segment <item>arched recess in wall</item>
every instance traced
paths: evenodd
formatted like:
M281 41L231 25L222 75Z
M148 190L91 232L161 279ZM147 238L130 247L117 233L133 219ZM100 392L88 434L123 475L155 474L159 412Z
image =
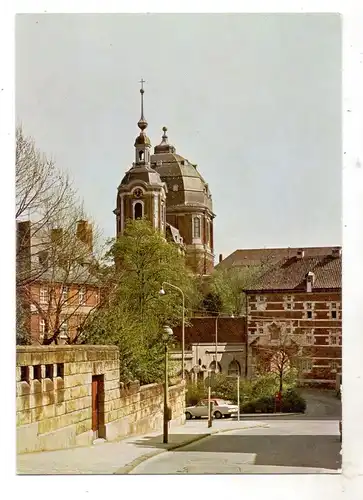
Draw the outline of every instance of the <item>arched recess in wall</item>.
M232 360L228 368L228 376L236 376L241 375L241 368L239 362L236 360Z
M210 364L209 369L213 371L217 370L216 369L216 365L215 361L212 361ZM219 373L222 373L222 369L220 363L218 362L217 364L217 368Z
M143 217L143 204L140 202L136 202L134 206L134 219L142 219Z

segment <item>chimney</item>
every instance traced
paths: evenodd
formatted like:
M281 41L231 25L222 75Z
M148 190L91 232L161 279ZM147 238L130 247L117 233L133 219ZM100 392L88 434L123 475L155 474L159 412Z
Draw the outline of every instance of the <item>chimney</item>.
M219 263L221 263L223 259L223 254L219 254Z
M303 259L305 254L305 253L304 249L300 248L299 250L298 248L297 255L297 259Z
M80 220L78 221L77 222L77 227L76 234L77 238L85 244L92 253L93 245L93 235L92 226L85 220Z
M315 275L313 272L309 271L306 277L306 291L311 294L315 280Z
M334 247L332 250L332 257L335 258L340 258L342 254L342 250L341 247Z

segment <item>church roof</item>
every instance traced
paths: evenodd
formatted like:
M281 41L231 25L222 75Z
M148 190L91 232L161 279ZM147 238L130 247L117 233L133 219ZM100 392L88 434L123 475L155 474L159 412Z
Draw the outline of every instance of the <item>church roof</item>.
M164 132L163 139L160 145L154 148L154 153L151 157L151 165L160 175L162 181L166 183L168 188L167 201L167 208L180 205L189 205L198 207L205 207L212 211L212 197L207 184L195 165L191 163L185 158L176 152L174 146L170 146L167 141L166 130L164 126Z
M127 185L134 181L141 181L153 185L157 184L161 186L162 182L160 175L153 169L146 165L136 165L131 168L125 175L122 180L120 186Z

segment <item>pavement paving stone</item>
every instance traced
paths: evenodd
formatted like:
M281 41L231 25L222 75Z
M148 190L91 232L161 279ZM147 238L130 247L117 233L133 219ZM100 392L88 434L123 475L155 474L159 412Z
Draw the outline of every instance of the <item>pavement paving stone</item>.
M133 436L118 442L98 444L88 447L80 447L62 450L17 455L17 473L29 475L60 474L119 474L128 473L128 470L144 459L160 453L189 443L214 433L232 429L258 427L263 425L259 422L234 422L227 420L213 421L213 427L208 429L206 421L188 422L184 425L170 428L169 444L162 444L162 435L160 431L155 432L142 436Z

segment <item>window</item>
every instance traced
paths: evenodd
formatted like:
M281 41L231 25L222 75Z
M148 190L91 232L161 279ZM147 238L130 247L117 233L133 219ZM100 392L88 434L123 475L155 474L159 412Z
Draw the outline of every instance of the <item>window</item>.
M138 202L134 204L134 219L142 219L143 215L143 207L142 203Z
M338 362L336 360L332 360L330 363L331 370L333 371L337 371L339 367Z
M68 300L69 290L67 286L63 286L62 289L62 300L63 302L67 302Z
M79 290L79 305L86 305L86 291L84 287L81 287Z
M144 151L140 150L142 151L139 151L139 161L143 161L144 157Z
M292 308L292 303L288 302L286 305L286 308L289 310L293 309Z
M264 333L264 329L263 327L259 327L258 326L257 331L259 335L263 335Z
M337 312L336 310L332 310L331 313L331 318L333 319L337 319Z
M34 380L41 380L41 365L34 365L33 368L33 376Z
M42 337L45 333L45 329L46 323L44 319L42 317L39 321L39 332Z
M309 372L311 371L313 367L313 363L312 359L307 358L303 358L301 361L301 368L303 372Z
M291 295L289 295L285 297L284 304L285 309L290 310L294 309L293 308L293 296Z
M329 344L333 346L338 346L339 344L339 335L335 333L330 333L329 336Z
M305 304L306 314L306 318L309 319L313 319L313 314L314 304L309 302L308 302L306 303Z
M314 336L312 332L308 332L306 335L306 344L311 345L315 344L314 343Z
M29 367L27 366L21 366L20 368L21 374L20 381L21 381L29 383L30 378L29 375Z
M333 319L338 319L339 316L338 311L338 303L334 302L332 302L329 304L330 314L330 318Z
M40 291L40 304L48 304L48 289L46 288L41 288Z
M228 376L236 376L240 375L241 372L240 365L237 360L233 360L229 365L228 370Z
M60 338L67 338L68 336L68 321L66 320L62 320L61 318L60 333Z
M173 191L176 191L174 192L178 191L178 186L179 185L175 184L173 186Z
M194 217L193 220L193 238L197 239L200 238L201 238L201 219L198 217Z
M53 364L48 364L46 365L45 366L45 378L51 379L52 381L54 372L54 368Z

